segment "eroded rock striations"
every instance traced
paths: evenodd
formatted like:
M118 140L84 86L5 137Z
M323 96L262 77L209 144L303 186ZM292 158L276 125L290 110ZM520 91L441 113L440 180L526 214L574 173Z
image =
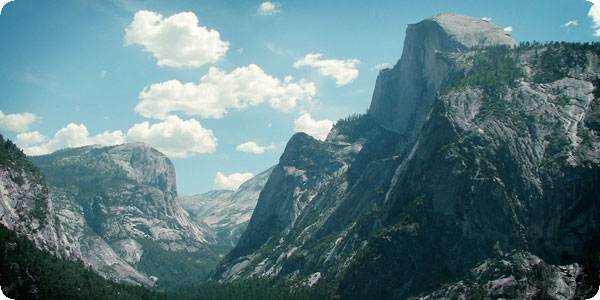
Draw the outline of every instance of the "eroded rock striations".
M259 195L273 169L269 168L243 183L236 191L226 190L215 190L202 194L191 196L180 195L181 206L190 214L192 219L207 226L214 233L216 240L216 247L222 255L227 254L237 243L241 235L246 228L258 200Z
M141 143L108 147L91 146L61 150L49 155L30 158L46 176L50 186L51 201L57 227L61 233L60 239L63 244L59 248L68 253L68 257L80 259L103 276L114 280L152 286L156 283L163 287L172 287L197 281L207 274L218 259L211 246L216 243L214 233L200 223L193 222L186 211L179 205L174 168L170 160L160 152Z
M238 244L213 273L213 280L228 281L256 276L280 279L297 284L331 286L342 299L401 299L436 290L443 284L460 281L474 268L497 255L499 249L521 253L527 260L565 267L543 267L565 284L582 284L570 272L554 271L563 268L576 271L580 257L600 251L600 161L599 46L558 43L543 45L515 47L514 41L501 28L479 19L442 13L409 27L401 59L393 69L383 70L378 77L369 114L340 119L323 143L300 132L292 137L261 193L254 213ZM528 273L518 280L546 282L541 273ZM569 288L564 299L572 298Z

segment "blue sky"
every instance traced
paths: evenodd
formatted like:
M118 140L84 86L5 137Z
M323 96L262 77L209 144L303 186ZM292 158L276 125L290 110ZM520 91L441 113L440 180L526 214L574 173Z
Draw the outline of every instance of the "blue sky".
M484 18L508 30L516 41L598 41L596 29L600 23L600 13L589 13L593 3L584 0L516 1L467 0L449 1L418 0L402 1L162 1L108 0L96 1L74 0L16 0L6 4L0 14L0 131L30 154L41 154L72 146L143 141L169 155L175 164L180 194L195 194L218 188L234 188L245 179L277 163L286 143L295 131L304 131L322 139L333 122L353 113L363 113L369 105L379 68L393 66L400 57L407 24L416 23L436 13L449 12Z

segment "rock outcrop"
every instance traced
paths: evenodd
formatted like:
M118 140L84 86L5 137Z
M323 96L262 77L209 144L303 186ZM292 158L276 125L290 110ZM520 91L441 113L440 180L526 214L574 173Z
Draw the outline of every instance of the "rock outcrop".
M8 229L21 236L27 236L37 247L60 257L69 257L68 253L62 252L60 233L56 230L53 205L50 199L49 188L41 173L11 141L6 141L0 134L0 183L0 222Z
M549 265L539 258L526 251L513 251L512 253L500 254L485 261L469 271L465 279L451 284L446 284L439 289L427 295L411 298L411 300L456 299L550 299L554 300L577 299L583 299L589 296L589 291L581 289L581 280L584 273L580 264L574 264L563 266L557 266Z

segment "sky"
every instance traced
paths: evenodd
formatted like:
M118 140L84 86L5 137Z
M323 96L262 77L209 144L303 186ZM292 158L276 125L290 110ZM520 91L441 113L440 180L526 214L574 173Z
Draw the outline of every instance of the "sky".
M600 42L600 11L593 1L579 0L466 0L296 1L244 1L68 0L0 0L0 120L0 131L4 137L12 140L29 155L43 155L63 148L95 144L111 145L132 142L144 142L169 156L175 165L179 193L191 195L215 189L236 189L242 182L276 164L291 136L299 130L323 140L335 121L355 113L364 113L369 106L379 69L392 67L401 56L406 27L438 13L455 13L486 19L509 32L517 42L536 41Z

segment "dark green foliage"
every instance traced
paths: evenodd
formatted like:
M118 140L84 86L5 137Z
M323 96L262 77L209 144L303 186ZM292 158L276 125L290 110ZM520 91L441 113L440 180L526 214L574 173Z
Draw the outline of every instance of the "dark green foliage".
M583 269L583 273L582 278L578 278L583 284L584 289L589 288L581 293L591 297L592 297L598 293L598 287L600 287L600 252L595 253L583 256L579 261L579 262Z
M86 269L81 262L76 262L61 260L36 248L29 240L17 236L11 231L0 225L0 286L7 297L14 299L122 299L167 299L166 295L150 291L144 288L115 283L104 279L93 272Z
M586 56L586 51L591 51L596 53L600 53L600 43L585 44L577 43L552 42L536 50L536 61L535 59L536 71L533 80L537 83L549 83L569 76L569 70L578 67L582 67L586 65L588 60Z
M345 118L338 120L332 129L337 129L339 134L346 136L351 141L364 136L367 131L373 127L375 123L368 114L353 114Z
M181 251L175 252L162 249L157 243L147 239L138 240L144 249L144 253L141 258L136 267L140 270L145 273L159 278L156 284L156 288L161 289L172 289L181 288L190 284L204 280L206 275L215 267L217 263L216 259L217 255L213 253L208 249L201 249L196 252L189 252Z
M473 60L473 66L464 77L456 79L446 86L447 89L465 86L476 86L481 88L487 93L499 94L506 85L513 86L516 80L524 75L518 67L512 51L508 46L494 46L488 47L478 51Z
M226 283L207 282L197 287L170 293L169 295L176 299L187 300L197 299L208 300L224 300L247 299L276 300L310 300L331 299L334 297L333 288L323 283L323 279L312 287L305 286L299 283L293 286L289 282L285 283L276 279L266 278L253 278L255 279L242 280Z

